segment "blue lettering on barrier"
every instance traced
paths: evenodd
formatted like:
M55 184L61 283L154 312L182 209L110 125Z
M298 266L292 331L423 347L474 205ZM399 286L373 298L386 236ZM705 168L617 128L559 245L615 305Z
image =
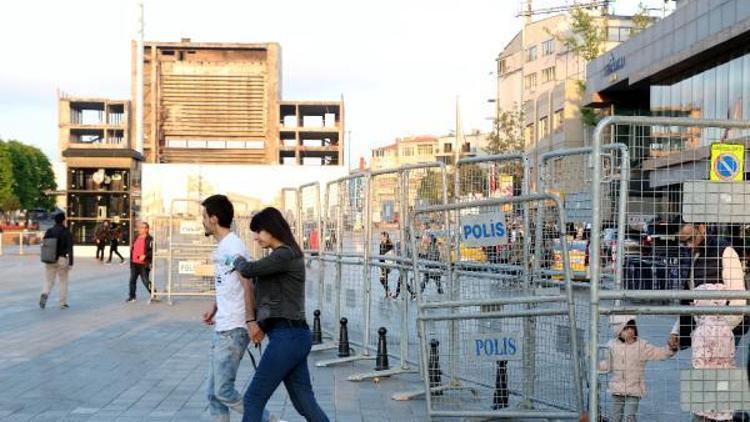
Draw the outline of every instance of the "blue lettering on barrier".
M463 225L463 237L465 241L472 235L475 239L501 237L505 237L507 232L504 223L500 222L495 223L490 221L488 231L488 224Z
M479 339L475 339L475 357L490 356L514 356L518 351L515 338L511 337L500 337L502 338Z

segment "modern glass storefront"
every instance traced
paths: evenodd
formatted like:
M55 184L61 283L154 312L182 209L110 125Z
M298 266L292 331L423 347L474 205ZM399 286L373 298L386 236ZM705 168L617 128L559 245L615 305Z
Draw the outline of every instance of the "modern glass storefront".
M666 84L650 86L650 109L653 116L683 117L713 119L750 120L750 54L746 54L721 62L707 68L699 69L691 75ZM650 146L650 156L666 155L678 151L706 146L712 143L749 135L750 131L734 130L726 131L716 128L699 129L695 128L656 127L652 129L652 142Z
M130 202L131 198L130 169L108 169L70 168L68 175L68 192L67 196L69 225L77 245L92 245L96 243L94 236L98 225L107 219L113 228L118 228L121 233L120 244L129 244L131 207Z

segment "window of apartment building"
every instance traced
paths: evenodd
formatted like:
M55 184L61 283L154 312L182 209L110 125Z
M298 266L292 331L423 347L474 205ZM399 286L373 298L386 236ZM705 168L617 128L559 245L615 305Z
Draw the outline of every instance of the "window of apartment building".
M525 129L524 136L525 145L533 145L534 143L534 123L527 125Z
M631 27L621 27L613 26L607 28L607 40L614 42L622 42L626 41L630 38L631 32Z
M415 155L414 154L414 148L412 147L404 147L402 150L402 155L406 157Z
M503 59L498 61L498 75L504 75L507 71L507 64L506 59Z
M555 45L554 44L554 39L550 39L548 40L543 42L542 45L542 55L545 56L553 54L554 52Z
M533 47L529 47L526 51L526 61L529 62L535 60L537 57L537 46L531 46Z
M525 89L529 90L533 90L536 88L537 84L537 76L536 72L528 75L527 74L524 78L524 85Z
M428 156L433 154L433 146L431 145L418 145L417 150L418 155L423 156Z
M553 120L552 124L553 124L552 130L556 133L562 131L563 115L563 110L561 109L556 111L555 111L553 115Z
M549 120L546 116L540 119L539 120L539 127L538 125L539 133L539 139L541 139L548 136L549 134Z
M551 81L555 81L555 66L551 66L542 70L542 83L550 82Z
M444 143L443 146L443 152L446 153L451 153L452 151L452 143Z

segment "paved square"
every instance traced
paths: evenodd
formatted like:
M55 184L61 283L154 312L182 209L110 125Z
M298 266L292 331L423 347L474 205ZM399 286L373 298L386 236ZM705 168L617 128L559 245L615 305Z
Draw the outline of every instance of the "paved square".
M128 275L128 266L100 264L91 258L77 259L70 276L68 310L60 310L57 305L57 285L53 291L44 311L37 306L45 272L38 255L21 256L4 255L0 259L0 421L209 421L205 389L210 329L202 325L200 316L210 303L208 299L190 298L177 299L172 307L164 303L147 305L142 284L138 288L138 301L134 304L126 304ZM373 361L330 368L316 368L314 361L335 357L335 350L310 354L310 367L317 398L332 421L402 421L425 420L425 401L395 402L390 397L394 392L418 390L423 386L416 374L373 382L352 383L346 380L348 375L372 370ZM268 406L271 412L288 421L303 421L289 401L282 386L274 394ZM250 360L244 358L236 384L243 391L252 375ZM233 413L232 420L240 420L239 416Z

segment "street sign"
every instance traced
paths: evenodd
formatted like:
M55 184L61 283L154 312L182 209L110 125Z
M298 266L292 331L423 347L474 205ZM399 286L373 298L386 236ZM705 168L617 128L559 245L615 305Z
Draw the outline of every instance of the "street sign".
M461 243L467 247L486 247L490 246L503 245L508 243L508 232L506 223L505 214L500 210L494 212L462 216L461 219Z
M722 144L719 143L711 145L711 152L710 181L742 181L744 178L744 145L739 144Z

